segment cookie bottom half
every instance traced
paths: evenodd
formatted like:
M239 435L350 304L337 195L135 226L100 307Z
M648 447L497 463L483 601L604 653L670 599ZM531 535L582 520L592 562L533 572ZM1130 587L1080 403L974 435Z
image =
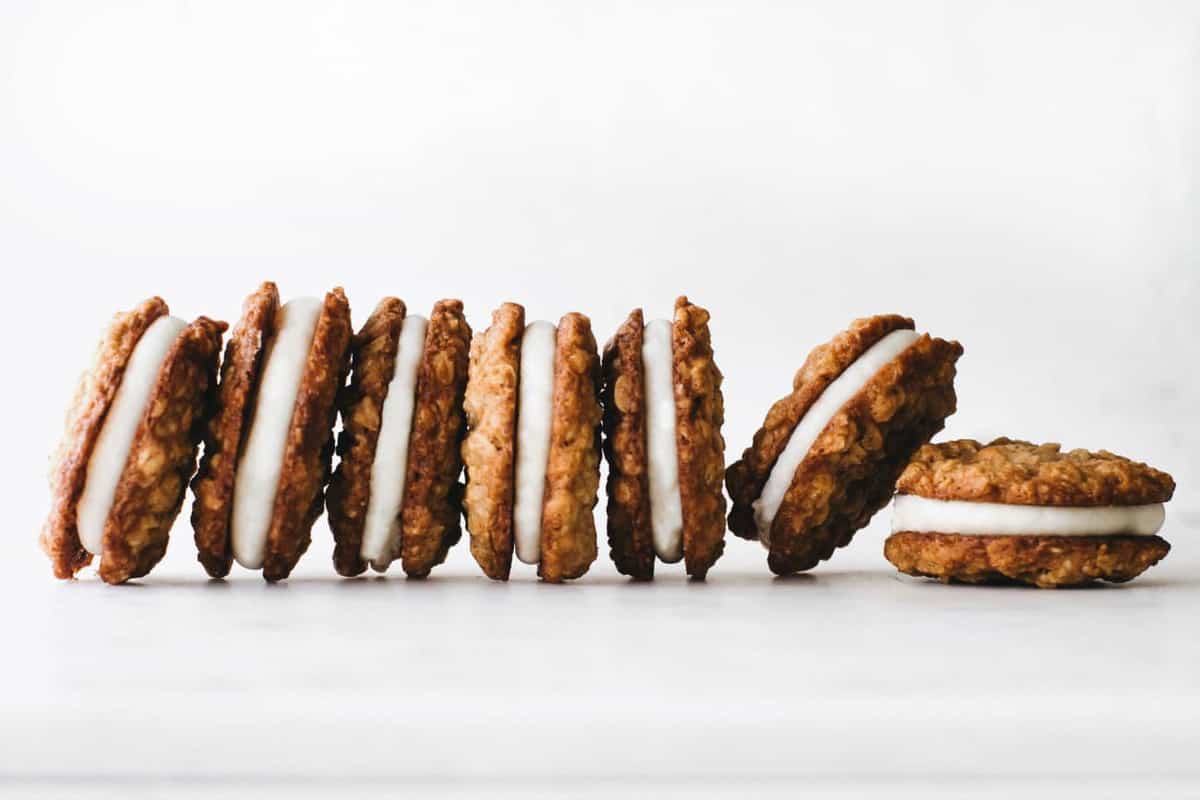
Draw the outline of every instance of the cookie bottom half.
M1050 536L991 536L901 531L891 535L885 542L884 555L898 570L909 575L933 578L946 582L981 583L1021 583L1044 588L1079 586L1096 581L1123 582L1133 579L1167 555L1171 545L1161 537L1121 535L1088 537Z

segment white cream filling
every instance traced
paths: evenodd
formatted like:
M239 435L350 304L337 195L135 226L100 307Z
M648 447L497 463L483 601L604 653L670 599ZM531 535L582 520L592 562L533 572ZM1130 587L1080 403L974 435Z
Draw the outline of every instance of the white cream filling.
M763 545L769 545L770 529L791 483L795 472L817 439L839 410L869 382L877 372L910 346L920 337L914 330L896 330L885 336L847 367L820 395L794 429L783 451L772 468L760 496L753 504L755 520Z
M541 527L545 476L549 457L553 399L555 346L557 330L553 323L537 320L526 327L521 344L516 440L515 489L513 516L515 551L521 562L536 565L540 560Z
M400 529L399 516L403 499L408 461L408 450L415 402L418 369L423 355L428 320L420 316L408 315L402 323L394 369L381 412L380 428L370 478L370 486L360 554L377 572L385 571L395 556Z
M278 327L265 355L251 423L236 472L232 517L232 544L235 558L244 568L259 569L263 563L266 543L283 462L291 420L322 304L318 298L297 298L285 304L280 311Z
M672 347L672 323L667 320L655 320L645 325L642 349L642 363L645 376L645 403L647 422L647 467L653 543L657 556L666 563L677 562L682 556L682 537L683 521L678 469Z
M1072 507L1030 506L987 502L945 501L909 495L900 495L895 498L893 509L892 532L907 531L926 533L955 533L965 535L992 535L1005 536L1028 535L1083 536L1129 535L1150 536L1161 530L1165 517L1164 504L1127 506Z
M163 315L150 324L134 347L87 464L85 483L75 511L80 542L88 552L98 556L102 554L103 533L115 496L116 489L125 467L136 432L143 417L163 363L173 343L187 325L182 319Z

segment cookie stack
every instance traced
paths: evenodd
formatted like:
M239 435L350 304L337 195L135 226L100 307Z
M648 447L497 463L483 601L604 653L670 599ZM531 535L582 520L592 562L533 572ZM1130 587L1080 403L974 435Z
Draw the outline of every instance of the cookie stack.
M527 324L523 306L504 302L474 336L459 300L439 300L426 318L412 313L400 298L383 298L354 335L349 303L342 289L281 304L277 286L266 282L247 298L218 368L225 324L201 317L189 324L172 316L156 297L114 318L75 397L51 474L52 504L40 540L58 578L71 578L98 556L100 578L116 584L147 574L163 555L189 479L194 493L192 523L198 559L211 578L226 577L235 561L271 581L286 579L309 546L315 521L328 509L335 571L349 578L396 562L409 578L426 578L459 540L464 516L474 559L489 579L508 580L514 556L550 584L583 577L598 555L595 520L601 453L608 464L606 534L616 570L638 581L653 579L656 564L681 562L688 577L703 580L725 550L725 486L732 501L726 524L735 535L762 543L770 570L780 575L809 570L846 545L898 491L885 555L903 574L964 583L1011 582L1047 588L1132 579L1165 557L1170 545L1158 535L1175 485L1168 474L1116 455L1008 440L929 443L957 407L954 383L961 344L918 332L912 319L893 314L862 318L809 353L786 394L773 404L741 458L725 470L723 377L715 362L708 311L680 296L670 318L645 322L641 308L631 312L599 354L589 318L577 312Z

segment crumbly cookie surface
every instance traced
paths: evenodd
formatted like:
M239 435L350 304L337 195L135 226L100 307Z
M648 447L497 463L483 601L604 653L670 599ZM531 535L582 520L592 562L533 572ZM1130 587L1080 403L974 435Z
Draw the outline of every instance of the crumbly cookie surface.
M351 381L339 394L338 404L343 425L336 449L341 459L329 485L327 500L329 523L334 539L333 563L338 574L349 577L361 574L367 567L360 554L371 483L371 475L381 424L383 407L394 372L399 340L406 313L405 303L390 296L380 301L351 343Z
M963 349L958 343L933 338L925 334L875 374L857 394L843 406L824 429L796 471L771 528L768 565L777 575L806 570L831 556L835 549L845 545L892 496L896 480L916 450L943 427L945 418L955 411L956 399L954 388L955 364Z
M725 516L726 505L722 487L724 469L724 440L721 433L724 417L723 397L721 391L722 374L715 364L708 325L709 313L682 296L676 300L672 328L672 345L678 466L683 522L683 549L686 573L694 579L702 579L724 550Z
M470 551L485 574L492 579L508 580L513 554L513 518L516 420L521 340L525 329L525 309L516 303L505 303L493 312L491 326L474 336L470 347L469 374L464 399L468 430L461 449L467 477L463 505L470 537Z
M580 313L565 314L558 324L555 353L553 402L550 449L546 472L542 517L541 550L538 574L546 582L558 582L583 576L596 558L597 546L593 510L597 500L600 449L599 358L589 319Z
M1079 586L1095 581L1124 582L1133 579L1167 555L1171 546L1159 536L1106 536L1084 537L1040 536L965 536L957 534L897 532L885 541L884 556L902 572L906 574L967 583L1016 582L1044 588Z
M784 449L795 427L828 386L873 345L892 332L903 329L914 329L913 320L897 315L878 315L854 320L849 327L831 340L813 349L794 376L792 392L772 405L763 424L740 459L727 469L726 482L732 503L728 521L731 530L741 538L759 539L752 505L761 494L772 468Z
M266 343L274 332L275 318L280 306L278 291L274 283L265 282L244 301L241 318L233 330L227 343L221 367L214 408L209 411L204 440L204 452L192 486L194 497L191 519L199 560L211 578L220 578L228 575L233 559L230 531L235 473L242 438L248 427L254 404L254 395Z
M70 579L93 559L80 542L76 520L77 508L86 480L87 466L106 417L133 351L146 330L154 321L168 313L168 307L161 298L152 297L131 310L114 316L97 347L89 370L82 376L67 414L64 434L52 459L50 471L51 509L39 537L39 544L51 561L55 576L61 579Z
M466 423L462 406L467 379L471 333L460 300L443 300L436 303L430 318L423 357L419 366L403 503L401 511L401 556L403 570L411 577L426 577L435 565L444 562L449 549L461 538L461 512L462 490L459 478L462 469L461 448Z
M311 541L311 528L324 508L324 488L330 476L334 441L333 431L336 413L336 395L344 383L349 367L349 348L352 332L349 304L342 289L338 286L326 295L313 338L289 428L279 485L276 491L271 523L267 535L263 577L269 581L281 580L287 577Z
M1106 451L1093 452L1079 449L1064 452L1057 443L1039 444L1001 438L985 444L972 440L960 440L924 445L899 477L898 492L934 499L980 501L1022 505L1073 506L1134 505L1164 503L1171 499L1175 485L1171 476L1149 466Z
M644 371L642 361L644 322L642 309L635 309L605 346L602 365L603 382L602 397L604 442L603 451L608 464L607 491L607 534L611 557L618 572L643 581L653 577L655 563L649 494Z
M170 530L180 510L188 481L195 470L197 450L203 434L206 410L211 407L225 323L199 317L179 334L165 357L145 411L131 445L129 456L115 491L113 505L103 532L103 553L98 574L107 583L116 584L146 575L165 553Z

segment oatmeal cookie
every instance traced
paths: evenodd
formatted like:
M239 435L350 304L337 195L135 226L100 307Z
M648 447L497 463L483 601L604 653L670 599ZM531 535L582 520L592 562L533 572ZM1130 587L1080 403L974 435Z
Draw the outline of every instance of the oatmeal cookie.
M230 533L235 473L241 442L254 408L254 397L266 344L274 333L275 318L280 306L278 291L275 283L265 282L243 303L242 316L230 335L222 362L214 409L210 412L204 438L204 452L192 486L194 497L191 519L199 560L211 578L222 578L229 573L233 559Z
M370 488L371 474L381 424L382 410L393 375L401 330L406 314L406 306L400 299L388 297L381 300L352 341L351 347L352 381L341 391L338 403L343 425L337 446L340 461L330 483L327 500L329 522L335 542L333 560L337 573L347 577L361 574L367 566L360 554Z
M179 511L187 483L195 470L197 448L211 401L225 324L201 316L176 335L157 370L113 493L112 504L102 530L99 575L106 583L117 584L146 575L165 553L170 529ZM52 510L40 537L42 548L50 556L57 578L70 578L93 559L81 543L76 515L87 478L88 464L136 346L151 324L169 313L164 301L152 297L130 312L117 315L100 344L91 370L83 378L68 416L67 430L51 471Z
M401 557L403 570L411 577L426 577L433 567L443 562L449 550L461 537L461 514L462 486L459 480L462 469L461 446L465 430L463 402L467 378L471 332L460 300L442 300L436 304L430 317L424 353L419 367L401 520Z
M349 367L349 346L352 334L349 304L343 290L339 287L326 294L310 348L289 428L284 458L266 542L263 576L267 581L278 581L287 577L311 541L311 529L324 507L324 490L331 474L337 394L344 383Z
M898 491L933 499L986 501L1009 504L1058 506L1137 505L1168 502L1176 486L1171 476L1152 467L1106 451L1095 452L1078 449L1063 452L1058 443L1040 444L1001 438L985 444L972 440L960 440L922 446L902 473L897 484Z
M720 431L725 417L721 389L722 375L714 361L708 324L710 314L681 296L676 300L672 331L672 346L680 491L683 516L683 549L686 573L693 578L702 580L724 550L725 514L725 499L721 489L724 470L724 440Z
M513 303L505 303L493 313L491 326L473 337L470 350L469 375L464 400L468 431L461 448L467 478L463 502L470 538L471 553L485 574L492 579L507 580L510 572L514 548L512 515L514 500L515 439L521 339L525 329L525 308Z
M955 534L897 532L885 540L885 557L903 573L932 578L948 583L954 581L968 583L1014 582L1049 588L1085 585L1094 581L1125 582L1133 579L1167 555L1171 546L1159 536L1107 536L1085 537L1059 536L967 536Z
M587 316L569 312L559 321L556 340L551 446L546 472L542 519L541 554L537 575L550 583L583 576L596 558L597 546L593 512L597 499L600 449L599 362L596 343Z

